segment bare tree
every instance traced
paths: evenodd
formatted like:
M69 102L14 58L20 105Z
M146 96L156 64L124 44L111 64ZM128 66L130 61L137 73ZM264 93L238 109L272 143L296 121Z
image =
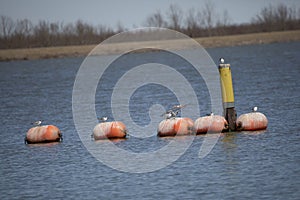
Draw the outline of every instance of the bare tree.
M213 34L220 35L226 35L228 30L227 26L228 27L229 27L231 22L231 19L227 10L224 10L223 13L220 18L217 19L216 24L215 33Z
M69 24L63 25L62 23L61 28L64 35L70 35L75 34L76 30L73 24L71 23L67 23Z
M55 36L59 35L60 31L60 27L58 22L54 23L55 22L51 23L50 23L49 27L50 25L50 34Z
M275 13L274 9L272 5L268 5L270 6L263 8L253 21L253 22L261 25L265 32L266 31L272 31L272 28L275 22Z
M286 28L286 24L289 19L289 14L287 6L283 4L279 4L276 9L274 15L276 23L279 25L279 29L281 30L285 30Z
M110 27L103 25L98 25L97 28L97 39L98 37L99 41L102 41L109 37L115 33Z
M91 43L91 42L94 37L96 33L96 32L95 28L91 25L80 20L78 20L75 26L76 34L78 37L79 43L82 44L87 44Z
M117 25L117 33L121 33L121 32L125 31L125 28L120 20L119 22L118 20Z
M288 8L288 20L295 20L300 19L300 16L298 19L297 16L297 8L295 7L290 7L292 8ZM300 12L300 7L299 10Z
M230 25L231 21L232 21L230 16L227 10L224 10L223 14L221 18L222 19L219 19L217 24L220 26L225 27Z
M295 8L289 8L284 4L279 4L275 7L271 5L267 7L263 8L260 12L252 21L254 23L261 25L261 26L263 30L264 31L285 30L290 28L288 28L289 25L297 20ZM292 28L295 25L291 25Z
M22 19L24 20L17 20L15 27L14 35L15 34L21 35L25 36L28 36L33 34L33 27L32 22L27 19Z
M13 47L17 45L19 45L25 47L30 47L30 43L29 39L33 34L33 26L31 22L27 19L22 19L24 20L17 20L17 22L15 24L15 28L13 33L11 36L12 40L12 44L11 44Z
M212 32L211 33L213 26L214 28L215 23L216 13L215 14L214 4L210 1L206 1L204 8L202 11L202 21L204 26L207 30L208 31L208 35L211 36Z
M77 20L75 27L77 36L82 39L83 36L85 31L85 25L83 21L81 20Z
M185 20L186 26L185 28L192 29L196 28L200 25L198 25L197 14L196 10L194 8L190 8L192 9L189 9Z
M75 40L72 38L78 37L74 34L76 33L76 29L73 23L68 23L65 25L62 23L60 26L61 32L60 34L62 39L61 40L62 45L78 44L77 43L73 41Z
M164 20L162 15L160 11L161 10L157 10L155 13L147 17L145 24L145 26L152 27L164 27L166 24L165 20Z
M167 13L167 14L169 21L169 27L175 30L179 31L181 29L181 25L182 21L183 12L181 8L175 4L171 4Z
M42 20L34 27L34 33L36 41L36 43L38 43L42 45L43 46L47 46L51 45L50 42L50 33L49 22Z
M98 25L97 30L97 34L100 35L110 34L114 31L112 29L104 25Z
M270 24L274 23L274 11L273 6L270 5L269 7L266 7L262 9L259 15L257 15L257 17L258 21L263 23Z
M5 38L7 38L12 34L14 27L14 21L9 17L5 16L1 16L0 19L0 35Z
M189 8L187 15L185 19L185 22L186 26L184 28L186 29L187 33L190 37L195 37L199 35L199 31L197 30L201 29L201 19L202 21L201 13L193 8L191 8L190 10Z

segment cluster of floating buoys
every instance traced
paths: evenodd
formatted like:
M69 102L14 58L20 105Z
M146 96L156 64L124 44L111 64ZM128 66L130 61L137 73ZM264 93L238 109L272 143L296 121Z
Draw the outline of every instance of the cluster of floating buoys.
M217 133L223 132L228 130L228 123L223 116L212 114L208 116L200 117L194 121L189 118L177 117L179 109L185 106L177 106L163 114L166 118L159 123L157 131L157 136L161 137L172 136L189 135L194 134ZM62 140L62 133L55 125L45 125L41 126L41 121L34 122L35 127L30 128L27 133L24 141L29 144L36 143L58 142ZM106 122L108 118L106 117L100 118L101 122L94 127L92 136L94 140L127 138L127 129L124 123L118 121ZM240 115L236 121L236 127L238 131L253 131L267 129L268 121L265 115L257 111L257 107L254 107L253 112Z
M160 137L171 136L187 135L196 134L215 133L219 133L228 129L228 124L224 117L217 115L210 115L212 116L207 116L198 118L194 123L192 119L188 118L175 117L170 119L165 119L161 121L158 127L157 135Z
M208 116L200 117L193 122L190 118L180 118L176 117L177 111L171 110L166 113L167 116L165 120L161 121L158 127L158 136L162 137L166 136L185 135L193 134L218 133L224 132L228 131L228 122L224 117L219 115L215 115L212 113ZM241 115L236 121L236 125L237 131L253 131L262 130L267 129L268 121L265 115L257 111L257 107L253 107L253 112Z
M40 126L40 123L42 122L39 121L37 126L30 128L27 133L25 139L25 143L31 144L36 143L41 143L56 142L60 142L62 139L62 134L58 127L57 127L53 125L46 125Z
M158 131L157 135L161 137L169 136L182 135L198 134L213 133L219 133L227 130L228 126L228 124L224 117L217 115L210 115L212 116L207 116L198 118L194 123L193 120L189 118L183 118L177 117L161 121L158 127Z
M158 127L158 133L157 135L161 137L167 136L184 135L196 134L213 133L221 132L227 130L228 126L228 124L224 117L218 115L214 115L212 112L209 116L201 117L199 117L194 123L193 120L189 118L180 118L175 116L178 114L178 110L186 106L186 105L183 106L179 105L175 106L170 110L165 113L164 114L166 119L160 122L159 126Z

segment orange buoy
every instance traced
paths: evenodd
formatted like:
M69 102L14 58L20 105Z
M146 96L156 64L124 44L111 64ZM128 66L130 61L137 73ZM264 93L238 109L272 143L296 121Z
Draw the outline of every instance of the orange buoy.
M263 130L267 128L268 122L268 121L265 115L259 112L253 112L251 113L243 114L240 116L238 118L236 122L237 130L242 131L250 131Z
M160 122L159 126L158 127L158 133L157 135L161 137L169 136L182 135L186 135L193 134L194 132L193 126L194 126L193 120L189 118L172 118L170 119L166 119Z
M115 121L113 122L104 122L97 124L94 128L93 132L93 136L95 140L106 139L121 138L125 138L127 134L126 126L121 122Z
M198 118L195 122L194 124L194 128L197 134L203 134L208 132L217 133L221 132L227 129L228 128L228 124L226 120L223 116L217 115L209 115L211 116L206 116Z
M25 138L25 142L29 144L36 143L44 143L53 142L57 142L61 141L62 137L61 131L56 126L52 125L46 125L42 126L38 126L30 128L27 133Z

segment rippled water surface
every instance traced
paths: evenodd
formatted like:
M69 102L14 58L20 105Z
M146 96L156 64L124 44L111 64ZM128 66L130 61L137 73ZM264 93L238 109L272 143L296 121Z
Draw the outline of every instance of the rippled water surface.
M0 117L1 123L0 160L0 199L159 199L299 199L300 171L300 127L299 123L300 107L300 43L281 43L276 44L207 49L215 63L222 55L231 65L235 94L237 115L248 112L255 105L268 117L269 123L268 130L261 132L241 132L222 135L213 149L205 158L199 160L198 155L204 136L196 136L192 144L180 158L169 166L157 171L139 174L120 172L101 163L88 152L79 138L73 121L72 108L72 90L76 74L84 58L73 58L4 62L0 62ZM167 58L169 55L152 52L133 55L120 62L124 65L115 71L108 71L106 79L100 80L96 96L96 110L99 115L103 113L110 115L108 103L110 96L100 92L107 91L110 95L114 84L120 77L127 66L139 64L138 59L146 61L156 56L162 63L175 67L188 78L194 88L200 103L200 113L204 115L210 111L208 93L202 79L194 75L193 71L187 70L184 62ZM132 96L130 107L132 119L139 125L145 126L149 120L148 112L140 112L155 104L161 104L164 108L177 103L165 99L173 98L168 89L152 84L138 89ZM55 124L62 130L64 138L63 143L24 145L24 137L32 122L41 119L47 124ZM154 134L152 137L142 138L130 137L126 140L115 142L118 147L135 152L155 151L168 143L171 138L157 138Z

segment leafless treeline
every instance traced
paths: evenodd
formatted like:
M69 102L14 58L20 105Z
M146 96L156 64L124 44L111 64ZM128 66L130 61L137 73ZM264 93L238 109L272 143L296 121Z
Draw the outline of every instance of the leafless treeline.
M203 8L198 10L192 8L185 13L181 8L172 3L169 8L164 14L159 10L148 16L142 26L164 27L176 30L186 34L192 37L214 36L261 32L291 30L300 29L300 9L290 8L283 4L275 6L269 6L262 9L252 20L250 24L232 24L229 13L225 10L220 16L216 13L214 4L207 2ZM0 16L0 49L13 48L26 48L37 47L58 46L88 44L96 44L117 33L125 30L121 23L118 23L117 30L102 25L94 26L79 20L74 23L65 24L61 22L50 22L42 20L37 24L33 24L30 20L26 19L14 21L10 17L4 16Z
M180 7L171 4L165 16L158 10L146 19L145 24L146 26L165 27L173 29L184 33L192 37L216 36L249 33L262 32L279 31L300 29L300 9L287 7L285 4L279 4L276 6L271 5L262 9L257 15L253 17L251 23L245 24L233 24L230 15L225 9L222 14L218 15L215 10L215 6L210 2L208 0L203 8L198 10L192 8L184 15Z
M79 20L74 23L70 23L66 24L58 22L48 22L43 20L35 25L27 19L14 21L10 18L5 16L0 16L0 48L26 48L37 47L60 46L71 45L90 44L94 44L104 40L115 33L111 28L99 25L98 27L93 26L80 20Z

